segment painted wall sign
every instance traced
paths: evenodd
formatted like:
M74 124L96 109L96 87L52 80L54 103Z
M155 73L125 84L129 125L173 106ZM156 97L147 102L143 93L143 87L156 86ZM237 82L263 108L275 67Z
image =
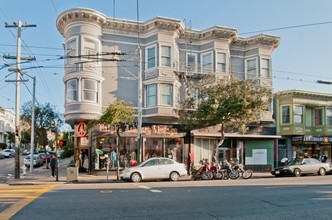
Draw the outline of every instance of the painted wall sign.
M87 126L85 122L81 122L76 125L75 134L78 137L82 137L86 136L87 132Z

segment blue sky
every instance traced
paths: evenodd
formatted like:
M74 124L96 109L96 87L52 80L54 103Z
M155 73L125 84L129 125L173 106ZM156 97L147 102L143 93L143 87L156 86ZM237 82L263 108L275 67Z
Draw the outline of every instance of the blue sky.
M332 93L332 85L325 85L316 83L317 80L332 80L330 64L332 63L332 0L281 0L277 1L267 0L240 0L236 1L218 0L139 0L140 21L145 21L160 16L184 20L191 23L191 28L201 30L217 25L238 29L239 34L245 37L261 33L265 33L281 37L280 45L273 54L273 82L274 92L283 90L296 89ZM16 38L17 30L12 28L5 28L5 22L11 24L20 20L38 26L24 29L22 33L22 56L35 56L37 61L30 64L21 65L21 68L42 66L44 67L27 70L27 74L37 77L36 99L41 103L51 102L61 114L64 110L63 60L57 59L63 54L62 45L63 39L56 27L56 20L58 15L65 10L77 7L82 7L94 9L108 16L132 20L136 20L136 0L31 0L27 1L19 0L0 0L0 55L7 54L16 56ZM8 68L2 68L0 72L0 106L15 109L15 85L4 80L15 80L15 75L8 71ZM32 81L31 80L21 87L21 104L32 99ZM15 60L0 59L1 66L6 63L15 63ZM286 28L272 31L265 30ZM303 27L290 28L294 26L301 26Z

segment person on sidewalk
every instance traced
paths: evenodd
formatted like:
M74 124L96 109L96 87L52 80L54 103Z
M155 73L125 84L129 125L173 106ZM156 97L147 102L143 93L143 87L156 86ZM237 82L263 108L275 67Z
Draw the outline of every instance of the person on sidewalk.
M54 177L55 177L55 173L56 161L55 155L52 155L51 158L50 162L51 172L51 176Z

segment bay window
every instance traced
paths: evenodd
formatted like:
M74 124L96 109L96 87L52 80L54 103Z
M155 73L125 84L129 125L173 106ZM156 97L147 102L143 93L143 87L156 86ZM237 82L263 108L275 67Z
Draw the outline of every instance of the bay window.
M161 46L161 66L171 67L171 47L169 46Z
M322 109L320 108L316 108L318 109L314 109L314 124L315 126L319 126L322 125Z
M86 101L91 101L97 103L98 101L98 85L96 80L88 79L83 79L83 100Z
M67 103L71 102L75 102L78 101L78 93L77 88L78 90L78 84L77 79L71 79L66 82L66 101Z
M147 54L147 68L151 68L156 67L156 49L154 45L153 47L147 48L146 52Z
M173 86L170 84L160 84L160 104L163 105L173 105Z
M326 111L326 124L330 126L331 124L332 126L332 108L327 108Z
M226 54L224 53L217 53L217 71L220 72L225 73L226 71Z
M147 98L146 103L147 101L147 107L152 106L156 106L156 99L157 95L156 84L151 84L146 87L147 94Z
M186 62L187 66L186 64L187 70L186 68L187 73L192 73L197 72L197 55L195 54L187 54L186 60L187 64Z
M295 106L294 117L294 123L301 124L303 124L303 106Z
M256 78L257 76L257 70L256 63L256 59L249 59L251 60L247 60L246 63L246 69L247 77L248 79L252 78Z
M212 72L212 54L211 52L209 53L203 54L202 57L202 72L204 73L208 73Z
M290 123L290 106L282 106L282 124Z
M262 63L261 76L264 77L270 77L270 60L268 59L262 59Z

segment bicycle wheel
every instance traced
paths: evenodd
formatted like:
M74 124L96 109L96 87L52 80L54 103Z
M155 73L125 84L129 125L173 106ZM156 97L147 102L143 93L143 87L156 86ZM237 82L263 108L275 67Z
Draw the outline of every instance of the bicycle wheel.
M246 170L242 173L242 178L244 179L248 179L252 177L253 173L254 172L250 169Z

